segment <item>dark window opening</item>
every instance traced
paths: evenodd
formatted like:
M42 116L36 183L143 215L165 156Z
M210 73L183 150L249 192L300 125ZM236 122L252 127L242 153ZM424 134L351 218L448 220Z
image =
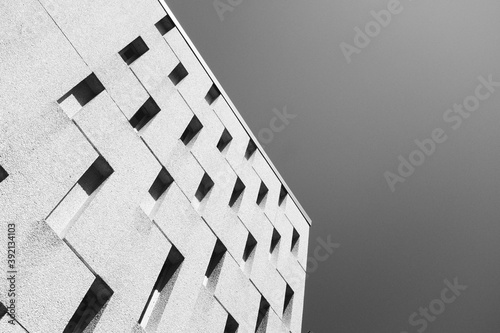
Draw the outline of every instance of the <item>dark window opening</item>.
M253 155L257 148L256 144L255 143L252 139L250 139L248 145L246 149L245 156L246 159L248 160Z
M294 292L288 284L287 283L284 301L283 314L284 319L286 324L290 324L291 315L292 311L293 298Z
M172 183L173 179L170 174L169 174L165 168L162 168L162 169L149 190L150 195L152 196L155 201L159 199L161 195L165 192Z
M246 262L253 253L256 247L257 243L257 242L251 233L248 233L248 235L244 251L243 256L243 260Z
M246 186L243 183L239 177L238 177L235 184L229 203L229 206L232 207L240 197Z
M217 145L218 150L221 152L225 149L232 140L233 139L229 132L228 133L227 129L224 129L224 130Z
M296 229L294 228L293 227L293 232L291 246L291 251L296 251L298 246L300 236Z
M154 331L159 322L171 293L179 272L179 268L184 260L184 257L175 246L172 246L167 257L153 288L139 320L140 325Z
M0 322L2 319L7 313L8 312L6 307L0 302Z
M69 96L73 96L76 100L82 107L93 99L104 90L104 86L102 84L98 79L94 73L89 75L89 76L79 83L57 101L60 104L64 102Z
M63 332L64 333L80 333L84 332L86 328L92 321L99 320L100 314L104 309L106 304L114 293L111 289L100 277L96 277L96 278L89 290L84 297L82 301Z
M120 51L119 50L119 54L125 62L129 65L131 64L150 49L148 47L146 44L140 36L126 46Z
M139 131L147 124L160 112L160 108L154 100L150 97L139 109L129 121L132 127Z
M190 122L181 136L180 139L185 145L188 145L191 140L198 134L203 127L203 126L199 120L196 116L193 116Z
M264 198L266 197L268 193L268 189L264 182L262 180L260 186L256 203L259 205L263 202Z
M161 35L164 35L175 27L175 25L172 19L167 15L154 25L157 28Z
M220 90L219 90L215 84L212 84L212 85L207 94L205 98L205 99L209 105L213 104L215 101L221 94Z
M257 321L255 332L258 333L264 333L266 332L268 317L270 306L270 305L267 301L262 295L261 297Z
M113 173L113 169L111 167L103 157L99 156L96 160L82 176L78 181L78 183L89 196Z
M0 183L6 179L9 175L6 171L1 165L0 167Z
M274 253L275 249L276 250L279 243L281 239L281 235L279 233L275 228L273 228L273 232L271 242L270 249L270 253Z
M205 274L205 279L204 283L207 288L213 292L215 289L219 276L222 266L224 255L226 254L227 250L220 240L217 240L210 258Z
M228 315L226 323L224 330L224 333L236 333L238 329L239 325L233 317L229 314Z
M173 70L169 75L170 80L171 80L174 85L178 85L188 74L188 73L186 69L182 64L183 63L179 63Z
M281 206L286 197L288 193L284 186L282 184L281 186L279 198L279 205Z
M196 192L195 197L201 202L206 196L212 188L214 184L212 180L208 175L209 174L205 173Z

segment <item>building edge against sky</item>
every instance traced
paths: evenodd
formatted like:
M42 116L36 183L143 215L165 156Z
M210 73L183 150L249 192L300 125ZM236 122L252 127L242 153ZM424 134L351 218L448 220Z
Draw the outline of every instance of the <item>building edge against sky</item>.
M0 295L0 332L15 332L295 332L301 332L310 220L166 4L162 0L111 1L30 0L3 4L0 27L1 90L0 137L0 212L2 239L0 251L9 280L2 279Z

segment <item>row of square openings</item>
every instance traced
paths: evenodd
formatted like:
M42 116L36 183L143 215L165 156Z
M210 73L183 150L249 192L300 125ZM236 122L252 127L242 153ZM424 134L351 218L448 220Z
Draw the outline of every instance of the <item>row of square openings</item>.
M202 179L196 192L195 196L200 203L207 196L214 185L213 181L207 173L205 173ZM238 176L237 178L228 204L231 207L235 207L237 203L241 202L241 198L246 186ZM256 200L256 204L262 207L264 206L267 199L267 195L269 190L262 180L260 186L257 196ZM288 193L282 184L278 201L279 206L281 206L285 199Z
M64 95L57 101L71 118L79 109L87 104L105 89L93 72ZM122 59L129 65L146 53L149 49L143 39L140 36L118 52ZM135 119L131 120L132 126L142 127L150 120L160 111L155 102L149 99L136 114ZM188 74L186 69L180 61L168 76L174 85L178 85ZM155 25L159 32L163 35L175 27L174 23L169 16L166 16ZM213 84L207 93L205 99L211 105L221 94L218 88Z
M217 240L208 265L205 275L204 285L212 292L214 292L222 267L227 250L221 241ZM262 295L261 298L255 331L256 332L262 333L266 332L266 328L270 305ZM283 309L283 316L285 323L289 325L291 315L292 301L294 293L291 287L287 283L286 288ZM244 262L247 262L253 255L257 242L249 232L243 255ZM229 313L224 332L236 332L239 325Z
M147 332L155 332L157 328L172 292L180 270L184 257L175 246L172 246L159 274L142 312L139 318L138 322ZM114 292L101 277L97 276L93 283L68 323L63 333L84 333L92 321L94 326L99 319L98 314L105 310L105 308ZM221 269L222 262L227 250L219 240L216 243L205 274L206 286L214 291ZM267 321L270 305L262 295L255 330L255 332L266 332ZM283 307L283 317L289 325L293 297L294 293L287 283ZM239 325L229 313L228 315L224 332L232 333L237 331Z

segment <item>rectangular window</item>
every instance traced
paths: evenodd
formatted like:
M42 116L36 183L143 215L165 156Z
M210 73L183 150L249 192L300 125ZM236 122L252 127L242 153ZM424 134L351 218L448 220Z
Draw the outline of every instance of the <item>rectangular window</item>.
M148 47L146 44L140 36L126 46L120 51L119 50L119 54L125 62L129 65L131 64L150 49Z
M259 309L256 326L255 333L266 333L267 327L268 316L270 307L270 305L267 301L262 295L261 298Z
M210 191L214 185L213 181L212 180L208 175L209 174L205 173L196 192L195 196L200 203L207 195Z
M78 183L81 187L89 196L102 185L102 184L113 172L113 170L107 162L101 155L96 160L82 176L78 181Z
M279 250L279 245L281 238L281 236L277 230L278 229L273 228L273 232L271 241L270 248L269 253L270 251L270 257L273 262L276 263L277 261Z
M247 238L242 259L243 259L243 263L241 265L241 269L248 275L251 273L252 265L255 254L256 247L257 245L257 241L249 231Z
M146 195L141 203L141 207L151 220L158 209L162 200L160 199L170 186L174 182L172 177L165 168L162 168L160 172L154 181L148 192L149 192L149 196Z
M84 106L87 104L104 90L104 86L102 84L98 79L94 73L93 73L79 83L57 101L60 106L67 115L71 118Z
M183 63L179 63L173 70L169 75L170 80L171 80L174 85L178 85L188 74L188 73L186 69L182 64Z
M231 197L229 202L229 206L232 207L233 207L238 200L245 189L246 186L243 183L239 177L238 177L235 183Z
M246 159L248 160L253 155L257 148L256 144L255 143L252 139L250 139L246 149L245 156Z
M97 316L105 307L107 303L113 294L111 289L100 277L96 277L88 292L87 292L79 306L70 320L63 333L83 333L88 325L95 320L99 320L100 316Z
M9 175L6 171L1 165L0 167L0 183L4 181Z
M225 151L224 150L229 144L232 140L233 139L229 132L228 133L227 129L224 129L224 130L217 145L218 150L221 152Z
M161 110L157 103L150 96L147 100L139 109L129 121L132 127L139 131L151 121Z
M212 84L212 85L207 94L205 98L205 99L209 105L213 104L215 101L221 94L220 90L219 90L215 84Z
M103 157L99 156L89 168L85 172L67 194L51 212L46 219L47 224L63 239L69 230L90 203L99 189L114 171Z
M286 290L285 294L283 312L283 318L286 325L289 326L291 321L292 309L294 292L288 284L286 286Z
M243 256L243 261L247 262L253 255L257 244L257 242L251 233L249 231L248 235L244 251Z
M267 187L263 181L261 181L261 183L258 194L257 201L256 200L257 205L265 204L265 200L264 200L267 196L268 192L268 188Z
M227 249L220 240L217 240L215 245L206 270L205 275L204 284L210 291L214 292L222 266L223 262Z
M0 321L1 321L3 317L7 314L7 308L3 305L4 304L0 302Z
M180 267L185 257L179 252L175 246L172 246L165 262L156 281L148 300L139 320L139 324L148 331L155 332L158 325L174 286L176 280L179 273Z
M300 235L299 234L295 228L293 228L292 240L291 245L291 250L296 256L298 252L299 242Z
M203 127L202 123L199 120L196 116L193 116L190 122L181 136L180 139L186 146L190 143L201 130Z
M166 169L162 167L162 169L149 190L149 192L151 196L155 201L159 199L162 194L163 194L172 183L173 179Z
M171 30L175 27L175 25L172 19L167 15L158 22L155 25L155 26L158 30L162 36L169 32Z
M284 186L282 184L281 186L279 198L279 206L281 206L285 199L288 193Z
M233 317L228 313L228 315L226 323L224 330L224 333L236 333L238 329L239 325Z

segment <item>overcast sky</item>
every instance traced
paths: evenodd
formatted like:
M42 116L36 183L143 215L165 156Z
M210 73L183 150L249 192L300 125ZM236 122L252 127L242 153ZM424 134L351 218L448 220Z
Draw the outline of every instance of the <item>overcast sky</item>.
M231 8L219 16L212 1L166 0L179 20L255 134L270 126L274 108L296 115L283 131L275 133L272 142L266 144L266 151L313 221L309 248L311 257L319 239L328 237L341 246L308 277L303 331L346 333L384 332L499 333L500 327L500 85L483 81L500 82L500 2L493 0L402 0L398 5L396 0L219 0ZM378 12L389 7L391 16L379 14L383 25L370 23L374 18L370 11ZM445 281L458 285L455 295ZM364 31L368 22L369 35L361 35L355 28ZM419 154L415 139L425 145Z

